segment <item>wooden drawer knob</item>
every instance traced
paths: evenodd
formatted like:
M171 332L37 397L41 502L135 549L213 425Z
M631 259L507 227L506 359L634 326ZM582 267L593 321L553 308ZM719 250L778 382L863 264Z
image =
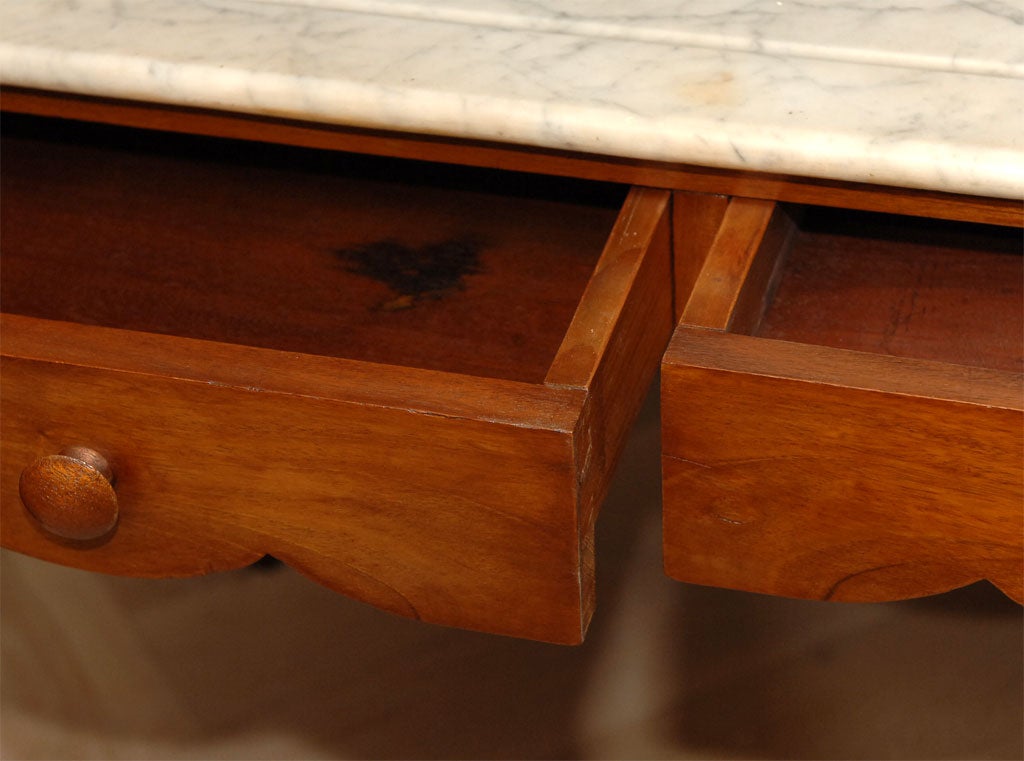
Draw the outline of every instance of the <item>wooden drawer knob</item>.
M59 454L42 457L24 469L20 479L20 496L28 511L51 533L64 538L76 540L87 540L100 538L112 530L118 520L118 502L113 486L113 474L109 464L102 455L86 447L75 446L63 449Z

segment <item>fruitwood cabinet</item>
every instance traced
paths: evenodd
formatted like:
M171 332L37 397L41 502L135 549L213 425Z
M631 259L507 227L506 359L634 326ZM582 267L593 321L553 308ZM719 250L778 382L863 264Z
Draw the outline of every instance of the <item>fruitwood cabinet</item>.
M269 554L345 595L424 621L563 643L581 642L595 605L594 523L628 428L662 363L666 569L680 580L807 597L885 599L931 593L987 577L1020 599L1021 412L1019 207L1011 202L786 178L352 129L181 108L8 89L4 91L2 545L52 561L96 571L143 576L183 576L241 567ZM933 325L923 351L892 344L888 306L844 299L845 261L814 231L822 212L795 204L970 221L971 249L954 279L972 300L969 336L954 322ZM870 293L910 273L914 298L947 285L921 283L917 265L869 261L858 282ZM841 327L822 317L845 311L854 318ZM883 260L907 246L899 240L877 253ZM942 268L960 253L943 249Z

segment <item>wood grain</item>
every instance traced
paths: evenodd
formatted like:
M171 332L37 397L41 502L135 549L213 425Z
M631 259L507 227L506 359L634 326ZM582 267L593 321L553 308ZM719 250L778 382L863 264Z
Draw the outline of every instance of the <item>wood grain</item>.
M859 601L891 600L934 594L987 578L1020 603L1024 528L1021 465L1024 461L1020 375L987 370L987 400L962 401L932 392L930 381L945 369L941 365L683 327L675 336L671 356L662 371L666 570L672 577L689 582L802 598ZM843 377L843 365L861 365L860 372L875 379L866 389ZM817 378L823 366L831 366L833 378ZM960 381L971 386L978 380L966 371ZM761 359L755 368L745 358L754 355Z
M548 174L712 194L877 211L1014 226L1024 226L1024 208L1019 200L984 198L920 190L719 169L690 165L638 160L434 136L375 131L340 125L327 125L158 104L96 98L15 88L0 89L0 104L6 111L44 115L164 130L288 144L327 149Z
M262 148L253 144L197 140L63 123L5 120L0 231L5 264L0 296L6 312L325 355L536 382L544 379L614 222L623 192L617 188L570 185L490 172L459 172L417 163L369 161L349 155Z
M706 257L722 224L722 219L731 201L728 196L682 191L676 191L673 195L672 220L674 287L674 306L675 320L679 320L692 292Z
M768 246L769 212L737 198L731 204L666 354L662 370L665 551L667 572L679 580L787 596L841 600L885 600L921 596L988 579L1020 602L1024 563L1024 406L1018 330L1024 305L1019 251L992 250L990 231L977 229L957 244L940 228L937 241L916 239L900 221L887 231L861 218L836 250L790 233ZM775 278L763 276L787 257L776 244L794 241L795 267L813 271L796 278L784 266L775 304L771 299ZM960 342L979 345L977 352L952 351L964 364L942 362ZM826 260L834 254L850 266L837 276ZM922 315L923 330L910 325L912 314ZM770 303L762 328L756 316ZM971 304L988 307L982 319ZM872 354L838 347L870 348Z
M719 230L712 241L682 312L682 323L723 329L752 329L759 324L771 292L778 266L782 259L793 231L793 224L788 214L774 203L752 199L739 198L731 200L721 219Z
M92 450L75 447L66 447L56 454L40 458L23 469L19 481L19 495L24 505L43 527L57 536L68 539L87 541L101 538L111 531L116 524L118 515L117 498L112 484L114 475L103 457ZM75 456L80 452L85 452L85 456Z
M433 622L564 642L581 639L571 443L567 433L377 408L306 396L271 398L270 394L83 368L53 367L38 362L6 359L4 370L4 546L53 561L91 570L137 576L191 575L241 566L269 554L339 591L398 614ZM121 517L116 532L105 544L83 549L48 540L19 508L14 487L20 463L69 441L88 441L116 463Z
M1024 370L1024 242L1018 230L817 209L807 214L800 231L787 249L785 269L758 334L774 338L1018 372Z

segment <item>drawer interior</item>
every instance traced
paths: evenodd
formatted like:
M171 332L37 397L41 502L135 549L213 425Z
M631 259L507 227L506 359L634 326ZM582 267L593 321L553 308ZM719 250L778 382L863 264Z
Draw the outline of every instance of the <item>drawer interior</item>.
M814 207L785 211L794 222L781 256L763 317L752 333L763 337L1014 372L1024 371L1024 265L1021 229Z
M621 186L252 143L10 115L3 116L2 237L3 274L0 301L6 313L519 381L542 382L561 344L627 193Z

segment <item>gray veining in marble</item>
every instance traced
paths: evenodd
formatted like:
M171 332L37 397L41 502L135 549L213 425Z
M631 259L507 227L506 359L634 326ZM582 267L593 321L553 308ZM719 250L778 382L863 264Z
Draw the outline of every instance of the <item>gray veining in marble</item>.
M341 124L508 142L601 154L1014 198L1024 196L1024 32L1024 4L999 0L964 2L851 0L840 4L816 0L694 0L690 2L543 0L446 0L434 3L387 0L5 0L0 7L0 81L13 85L298 118Z

